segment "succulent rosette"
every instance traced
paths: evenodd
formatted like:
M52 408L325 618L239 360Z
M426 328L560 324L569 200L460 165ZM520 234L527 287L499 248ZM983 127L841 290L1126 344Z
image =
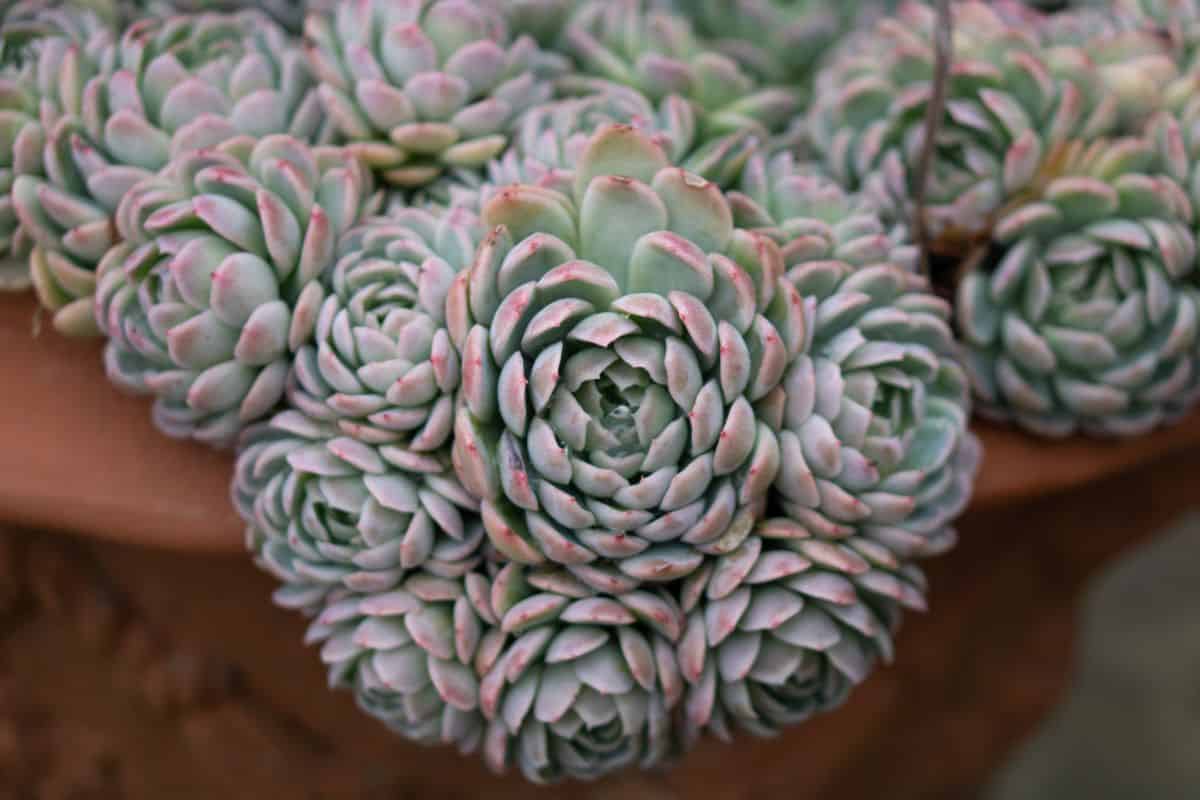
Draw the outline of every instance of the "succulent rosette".
M242 436L233 486L234 504L247 525L246 542L261 566L284 583L284 593L300 606L312 607L334 591L373 593L390 591L414 574L446 579L459 578L478 564L484 535L476 513L479 503L458 485L445 452L415 452L401 444L370 443L347 432L349 425L312 418L297 410L285 410L267 424L250 427Z
M389 591L364 594L340 591L312 609L316 615L306 637L310 644L321 644L320 657L328 668L330 686L351 690L360 708L409 740L430 744L454 745L465 754L479 749L487 724L479 710L479 679L476 665L487 658L499 642L486 600L466 590L479 584L440 577L417 571ZM300 591L277 595L277 601L286 606L307 608L311 598ZM472 600L485 601L477 610Z
M968 431L969 392L950 327L950 305L929 292L927 282L891 256L906 249L861 202L783 156L755 158L746 169L741 192L730 195L737 219L780 240L787 280L801 299L804 343L779 386L757 404L761 418L778 433L781 466L772 490L771 513L733 550L710 560L684 580L679 596L689 624L679 647L679 666L688 686L683 726L689 741L705 730L726 738L735 727L766 735L838 705L877 663L891 659L893 634L904 609L924 610L924 579L912 560L944 552L956 539L952 523L967 503L979 459L979 444Z
M295 354L287 396L290 408L242 441L234 498L248 526L248 543L269 570L300 592L341 589L362 593L390 590L415 570L443 578L456 578L477 564L484 533L478 519L478 501L461 488L450 467L449 444L460 372L458 357L444 325L445 296L458 270L470 262L482 232L476 215L460 207L439 214L410 207L366 222L341 236L338 262L324 280L331 290L317 314L313 339Z
M167 434L229 445L243 426L269 414L282 398L293 353L310 338L325 294L320 279L335 261L337 238L371 212L374 203L369 176L355 160L334 149L313 149L290 137L277 135L257 140L242 137L179 157L161 174L138 183L122 199L117 222L125 241L106 256L96 297L96 322L109 340L104 356L110 380L129 389L156 396L154 419Z
M816 0L695 0L695 2L680 2L679 6L690 13L697 27L718 51L730 56L752 73L772 82L811 82L818 59L844 32L852 23L862 24L861 15L877 3L854 0L836 5Z
M300 52L270 20L254 11L234 14L205 14L141 20L127 28L118 44L108 48L90 73L80 68L41 77L72 103L56 120L44 122L43 176L21 175L13 182L12 199L21 225L36 244L32 257L33 273L44 306L60 311L59 327L69 333L89 333L84 312L95 284L95 268L117 239L113 216L119 203L135 183L160 171L172 158L201 147L209 147L240 134L259 136L282 132L313 143L327 140L329 132L322 117L313 79Z
M672 717L684 689L673 646L681 636L685 618L669 591L650 589L601 594L563 569L531 569L512 563L497 571L489 583L474 574L467 585L482 618L492 626L477 659L480 710L488 721L483 755L497 772L514 763L533 782L546 783L568 778L593 779L630 766L652 767L678 752L678 739Z
M892 659L894 636L904 609L925 610L925 580L920 570L869 538L855 534L833 536L798 521L783 517L764 520L738 549L716 560L689 578L681 593L688 624L677 648L679 669L687 687L682 707L681 736L690 743L706 732L728 741L736 729L768 736L839 706L877 664Z
M478 208L507 185L522 183L569 193L573 185L576 165L595 131L610 124L626 124L653 138L663 148L671 162L725 187L735 183L750 155L758 151L767 134L760 129L748 129L709 140L703 136L700 113L695 105L674 94L655 104L636 90L612 84L591 95L561 99L535 107L525 114L514 133L511 146L503 155L489 162L485 174L460 169L432 188L431 192L441 203Z
M28 259L32 244L21 228L11 198L11 189L17 175L40 170L39 126L37 120L36 94L31 84L31 68L22 70L8 69L0 73L0 291L19 290L30 287Z
M889 209L880 209L868 199L848 193L816 165L800 161L793 152L784 151L772 155L756 154L746 162L738 187L728 194L737 227L763 232L778 243L786 265L818 260L839 261L857 268L887 262L915 272L920 255L906 225Z
M110 68L113 34L98 16L78 9L12 8L0 36L7 56L16 50L15 63L0 70L0 276L0 288L23 289L34 283L43 305L56 312L55 323L61 330L91 330L89 303L72 303L79 295L90 295L95 277L90 271L77 268L69 258L42 254L31 260L34 243L32 232L22 224L14 187L22 176L40 176L57 165L43 158L48 133L64 116L78 114L82 109L81 88L84 82ZM64 237L63 245L71 256L90 259L112 242L109 228L91 221ZM56 213L53 203L47 213Z
M1032 184L1041 170L1052 169L1065 144L1076 138L1093 138L1115 130L1120 121L1120 103L1107 78L1078 47L1046 45L1037 26L1008 20L998 10L979 2L953 3L954 35L945 109L933 150L923 210L934 253L959 259L987 232L1003 205ZM927 108L933 94L936 12L928 5L908 1L892 16L849 38L833 55L818 79L810 123L813 145L831 176L852 191L861 189L886 198L911 221L918 166L924 146ZM1131 83L1139 75L1136 63L1117 75Z
M569 93L590 93L610 82L635 88L655 102L674 94L694 103L702 113L703 137L712 140L726 134L758 128L773 134L782 134L800 110L795 90L765 84L743 70L733 59L708 48L695 32L687 16L666 10L653 0L589 0L581 4L564 29L561 47L574 61L579 72L559 78L558 88Z
M1163 117L1154 137L1101 141L1075 148L1064 158L1062 171L1037 194L1012 208L997 224L992 243L968 261L958 292L958 320L980 412L1049 436L1064 436L1080 430L1101 436L1135 435L1184 414L1200 396L1200 377L1196 362L1200 295L1196 287L1196 235L1191 158L1177 121Z
M358 154L389 183L410 189L425 186L450 168L478 169L507 148L509 131L522 112L550 98L551 86L542 76L545 63L532 37L512 37L500 11L466 0L355 0L340 4L333 14L310 14L305 30L310 60L321 81L321 96L326 110Z
M780 467L777 438L755 411L755 403L775 389L803 339L798 298L781 276L780 250L769 237L734 228L730 205L715 185L670 163L655 141L626 126L609 126L596 133L581 157L571 194L527 185L509 186L486 203L481 217L490 231L469 271L457 278L447 304L448 325L463 362L462 393L454 440L454 462L464 486L481 499L484 524L494 547L506 557L523 564L556 562L599 591L620 592L681 577L698 567L706 553L722 553L750 530Z

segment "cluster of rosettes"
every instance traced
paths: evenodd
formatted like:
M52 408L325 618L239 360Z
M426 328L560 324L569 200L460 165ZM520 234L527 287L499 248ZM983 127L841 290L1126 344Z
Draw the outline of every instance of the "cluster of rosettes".
M679 757L703 734L772 733L836 706L879 663L889 660L902 611L924 609L924 578L914 562L954 544L953 520L966 504L980 452L968 429L968 382L956 361L949 308L912 269L914 254L901 226L886 226L870 208L789 155L749 154L729 190L677 164L677 136L604 121L590 136L573 127L581 112L573 99L529 125L520 162L538 182L480 185L471 202L394 209L343 233L311 329L292 360L284 411L243 434L233 493L259 562L283 582L277 601L308 613L333 685L349 688L362 709L408 739L480 752L497 771L514 765L535 782L592 777Z
M1048 16L1011 4L956 3L952 5L953 29L943 112L933 140L926 141L935 85L936 12L916 2L847 39L821 74L811 115L813 142L824 166L842 184L860 189L887 218L927 232L926 248L944 292L955 297L957 330L981 413L1047 437L1083 432L1105 436L1133 436L1185 415L1200 399L1200 336L1197 329L1197 211L1194 174L1194 111L1189 109L1199 77L1194 60L1196 7L1191 3L1135 2ZM929 165L923 205L916 202L922 161Z
M1015 0L951 2L948 31L937 4L775 0L309 0L300 38L298 4L236 0L20 0L0 19L0 289L31 283L59 331L106 335L105 364L114 383L154 398L155 420L168 434L239 449L232 495L258 562L280 579L279 603L307 612L334 685L347 687L367 712L414 741L451 744L543 782L656 764L684 753L702 734L773 733L835 706L891 652L903 612L925 607L920 560L951 548L981 454L967 426L970 408L1041 435L1135 435L1182 416L1200 400L1200 1L1115 0L1110 8L1048 12Z

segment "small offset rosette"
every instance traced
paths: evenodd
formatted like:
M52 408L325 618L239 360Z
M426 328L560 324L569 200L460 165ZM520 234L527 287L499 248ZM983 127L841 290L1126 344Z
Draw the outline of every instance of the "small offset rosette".
M759 735L771 735L838 706L878 663L892 660L893 637L903 609L925 610L925 580L920 570L863 535L831 537L788 518L765 520L736 551L713 561L687 579L681 591L681 605L687 616L687 627L678 647L678 664L687 686L681 717L681 736L689 744L706 732L728 741L738 728Z
M339 259L327 282L332 289L318 314L313 342L296 352L288 395L290 404L311 418L336 424L346 433L370 444L385 444L410 450L417 460L448 445L453 426L455 393L459 387L460 362L445 325L445 298L456 275L471 259L482 236L481 224L473 213L460 207L439 213L409 207L369 221L342 237Z
M242 427L270 413L282 398L293 353L310 338L325 294L320 279L334 264L336 238L370 212L374 201L368 173L341 152L312 149L288 136L271 136L257 141L241 138L176 159L167 170L136 185L123 199L117 221L127 242L107 255L96 299L96 321L109 339L105 358L110 379L122 386L156 396L154 419L166 433L222 445L230 445Z
M497 772L515 764L529 780L544 784L568 778L594 779L628 767L650 768L679 753L672 715L684 692L674 648L682 635L684 618L678 605L667 592L649 589L613 594L599 593L562 569L536 570L509 563L488 582L477 575L468 577L468 589L490 613L481 615L490 626L475 666L482 676L479 686L480 709L488 722L483 755Z
M320 644L320 657L327 666L330 686L351 690L359 708L405 738L425 744L453 745L463 754L477 751L483 743L486 721L480 712L477 664L487 657L487 643L496 641L489 628L490 610L475 611L462 579L450 579L417 572L391 591L363 594L343 591L330 595L324 603L311 610L316 614L306 638L310 644ZM304 606L304 598L289 594L277 595L279 603Z
M269 424L251 427L242 438L232 491L234 503L247 526L247 545L262 566L310 604L339 588L361 593L386 591L397 587L414 569L441 578L458 578L478 564L484 535L477 516L478 502L461 488L443 454L416 454L399 446L367 443L344 432L338 425L313 419L291 409L275 416Z
M640 583L669 581L694 571L705 555L734 549L761 515L766 494L780 467L778 437L755 411L755 403L774 391L804 339L800 297L780 276L779 248L767 237L735 229L729 204L715 185L668 163L657 143L628 127L611 125L594 135L577 171L573 196L524 184L500 191L484 208L483 220L491 230L469 271L457 279L448 301L449 328L463 359L463 384L454 442L455 464L464 486L482 499L483 522L496 549L520 564L558 562L601 592L629 591Z

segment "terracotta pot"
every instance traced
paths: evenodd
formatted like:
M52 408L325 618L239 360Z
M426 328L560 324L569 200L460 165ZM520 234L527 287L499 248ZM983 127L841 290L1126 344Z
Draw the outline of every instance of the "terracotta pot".
M228 553L241 549L242 527L227 499L233 456L194 443L170 440L156 431L150 421L148 399L125 396L104 380L100 342L63 340L46 325L30 295L1 295L0 300L0 336L4 353L0 368L0 442L0 520L96 537L174 549ZM1079 438L1051 443L1002 427L977 422L976 430L985 442L986 456L974 499L975 508L989 508L1018 502L1089 483L1200 443L1199 413L1181 425L1130 441L1114 442Z

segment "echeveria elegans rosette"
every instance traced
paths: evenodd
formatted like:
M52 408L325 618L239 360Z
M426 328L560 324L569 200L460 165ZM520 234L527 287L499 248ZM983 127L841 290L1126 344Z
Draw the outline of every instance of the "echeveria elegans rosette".
M386 592L356 593L343 590L330 594L326 601L310 609L303 593L290 593L276 599L283 605L310 610L316 614L305 641L321 645L320 656L328 668L329 682L332 687L350 689L360 709L407 739L421 743L455 745L463 754L477 751L483 741L486 723L479 709L479 664L494 656L502 637L490 612L487 596L471 590L486 580L479 573L472 573L469 580L444 578L418 571L408 576L403 583Z
M803 340L800 299L782 279L779 249L769 237L735 229L729 204L714 184L670 164L658 144L627 126L609 126L596 133L579 163L571 195L524 184L503 189L484 206L483 221L491 229L470 270L457 279L447 304L449 328L463 359L462 399L455 430L454 458L463 485L481 498L485 526L496 549L514 561L530 564L556 561L602 592L630 591L643 581L671 581L697 568L705 553L722 553L752 528L779 467L778 441L753 406L774 389Z
M1062 173L1037 195L1013 207L997 224L992 243L969 262L957 296L958 322L980 414L1012 421L1041 435L1064 436L1080 430L1099 435L1134 435L1181 416L1200 398L1197 341L1200 331L1200 292L1197 288L1195 209L1188 195L1190 163L1177 127L1169 123L1161 132L1162 153L1147 139L1100 141L1073 151Z
M11 196L23 228L37 245L32 256L34 278L43 304L67 318L58 325L69 332L88 333L85 324L71 322L90 302L97 265L119 236L112 219L120 201L137 181L152 176L176 157L195 149L214 146L237 135L291 134L312 144L328 140L330 132L321 115L315 84L301 53L270 20L253 11L234 14L181 15L167 19L142 19L126 29L119 42L88 58L79 57L69 62L74 68L38 78L56 88L61 111L55 115L42 114L44 170L16 178ZM48 69L39 59L39 73ZM48 43L42 55L55 48Z
M903 609L924 609L924 579L911 560L944 552L956 541L952 523L966 505L979 461L979 443L967 430L969 394L949 325L950 308L908 269L887 260L895 244L857 202L827 185L803 204L801 187L822 188L821 180L796 173L781 183L792 203L775 206L779 218L767 228L782 241L787 280L803 299L804 345L779 386L758 404L760 415L778 432L782 464L773 488L771 508L782 514L760 523L735 550L710 560L685 579L680 598L690 622L679 648L679 664L688 686L683 725L689 741L705 729L727 738L735 726L765 735L837 706L879 661L891 660L893 634ZM766 210L741 193L733 198L743 217L766 219ZM762 163L752 162L746 172L749 194L761 194Z
M684 689L673 647L683 632L684 617L670 590L649 588L615 593L598 592L563 569L532 569L509 562L487 584L477 575L468 576L468 589L490 613L489 647L482 648L475 667L482 676L479 686L480 709L488 722L483 755L491 767L500 772L512 763L530 780L542 784L568 778L593 779L630 766L654 767L678 752L674 713Z
M904 609L925 610L925 580L920 570L879 545L859 536L827 539L797 521L782 517L764 520L737 550L717 559L688 578L680 593L688 624L677 648L677 661L687 687L679 721L680 737L689 745L706 732L728 741L737 729L770 736L838 706L878 663L892 660L893 637Z
M317 318L314 341L296 352L288 394L290 404L312 418L337 424L344 432L370 444L385 444L410 450L418 460L447 446L453 427L455 393L459 385L460 361L445 326L445 298L455 277L470 262L483 233L476 215L463 207L438 213L416 208L403 208L373 219L345 234L339 245L339 260L327 279L332 290Z
M54 313L53 322L58 330L70 333L94 333L88 300L96 284L93 271L78 267L75 258L94 263L113 241L110 220L85 219L62 237L61 244L67 255L34 249L38 233L22 224L21 200L13 189L24 176L42 176L59 165L52 159L47 161L46 138L64 116L81 113L83 87L87 81L111 68L113 33L90 13L69 9L41 9L30 18L29 39L22 45L20 64L5 68L0 75L0 184L0 261L4 261L0 282L9 288L25 288L32 282L42 305ZM45 213L69 216L70 210L53 193L45 201ZM0 37L6 42L16 34L7 27Z
M413 574L450 579L459 578L478 564L484 535L477 515L478 502L461 488L443 451L419 454L395 444L373 444L354 437L350 426L311 418L297 410L285 410L265 424L250 427L241 438L233 488L234 504L247 525L247 545L260 565L284 583L284 592L306 608L320 602L328 593L343 590L366 594L389 591Z
M581 3L563 30L561 47L573 60L577 71L557 80L559 88L570 93L591 93L613 83L635 88L655 102L674 94L694 103L702 113L705 139L757 128L772 134L782 134L799 111L798 99L794 90L778 86L766 86L742 70L734 60L706 47L694 31L690 20L684 15L665 10L653 0L591 0Z
M575 168L594 132L610 124L628 124L654 139L663 149L671 162L725 187L734 184L748 159L761 147L767 132L757 126L709 140L703 137L702 113L694 104L675 94L655 103L635 89L611 84L592 94L553 101L533 108L524 115L513 133L511 146L503 155L489 162L485 173L459 169L430 189L440 202L478 208L503 187L518 182L569 193L574 182Z
M755 154L746 163L739 184L728 194L736 225L764 233L779 243L785 266L821 260L837 261L856 267L890 263L914 271L920 254L910 238L908 227L887 209L880 209L866 198L848 193L815 165L803 163L791 152L785 151L771 155Z
M1118 101L1095 68L1088 69L1086 57L1067 47L1047 48L1031 26L1014 24L983 2L952 3L955 26L952 63L947 83L946 106L927 180L924 210L935 253L959 259L981 235L985 237L999 208L1054 164L1063 144L1074 138L1093 138L1114 130L1119 120ZM897 13L846 39L819 76L810 121L812 143L829 174L848 189L881 196L911 222L917 168L924 145L927 107L933 92L935 10L926 4L905 2Z
M334 265L337 237L371 213L374 201L369 173L339 150L313 149L290 137L278 135L256 141L240 137L178 158L160 174L139 183L123 197L117 223L126 241L106 256L96 299L96 321L109 340L104 354L108 375L116 384L156 397L154 420L167 433L227 446L242 427L270 413L282 397L293 353L310 338L325 294L319 279Z
M550 98L551 88L542 76L542 63L536 43L527 36L512 39L501 13L468 0L354 0L340 4L333 14L311 14L304 28L310 60L321 81L321 96L327 112L358 154L389 183L414 189L435 180L446 168L480 168L507 147L509 130L523 111Z

